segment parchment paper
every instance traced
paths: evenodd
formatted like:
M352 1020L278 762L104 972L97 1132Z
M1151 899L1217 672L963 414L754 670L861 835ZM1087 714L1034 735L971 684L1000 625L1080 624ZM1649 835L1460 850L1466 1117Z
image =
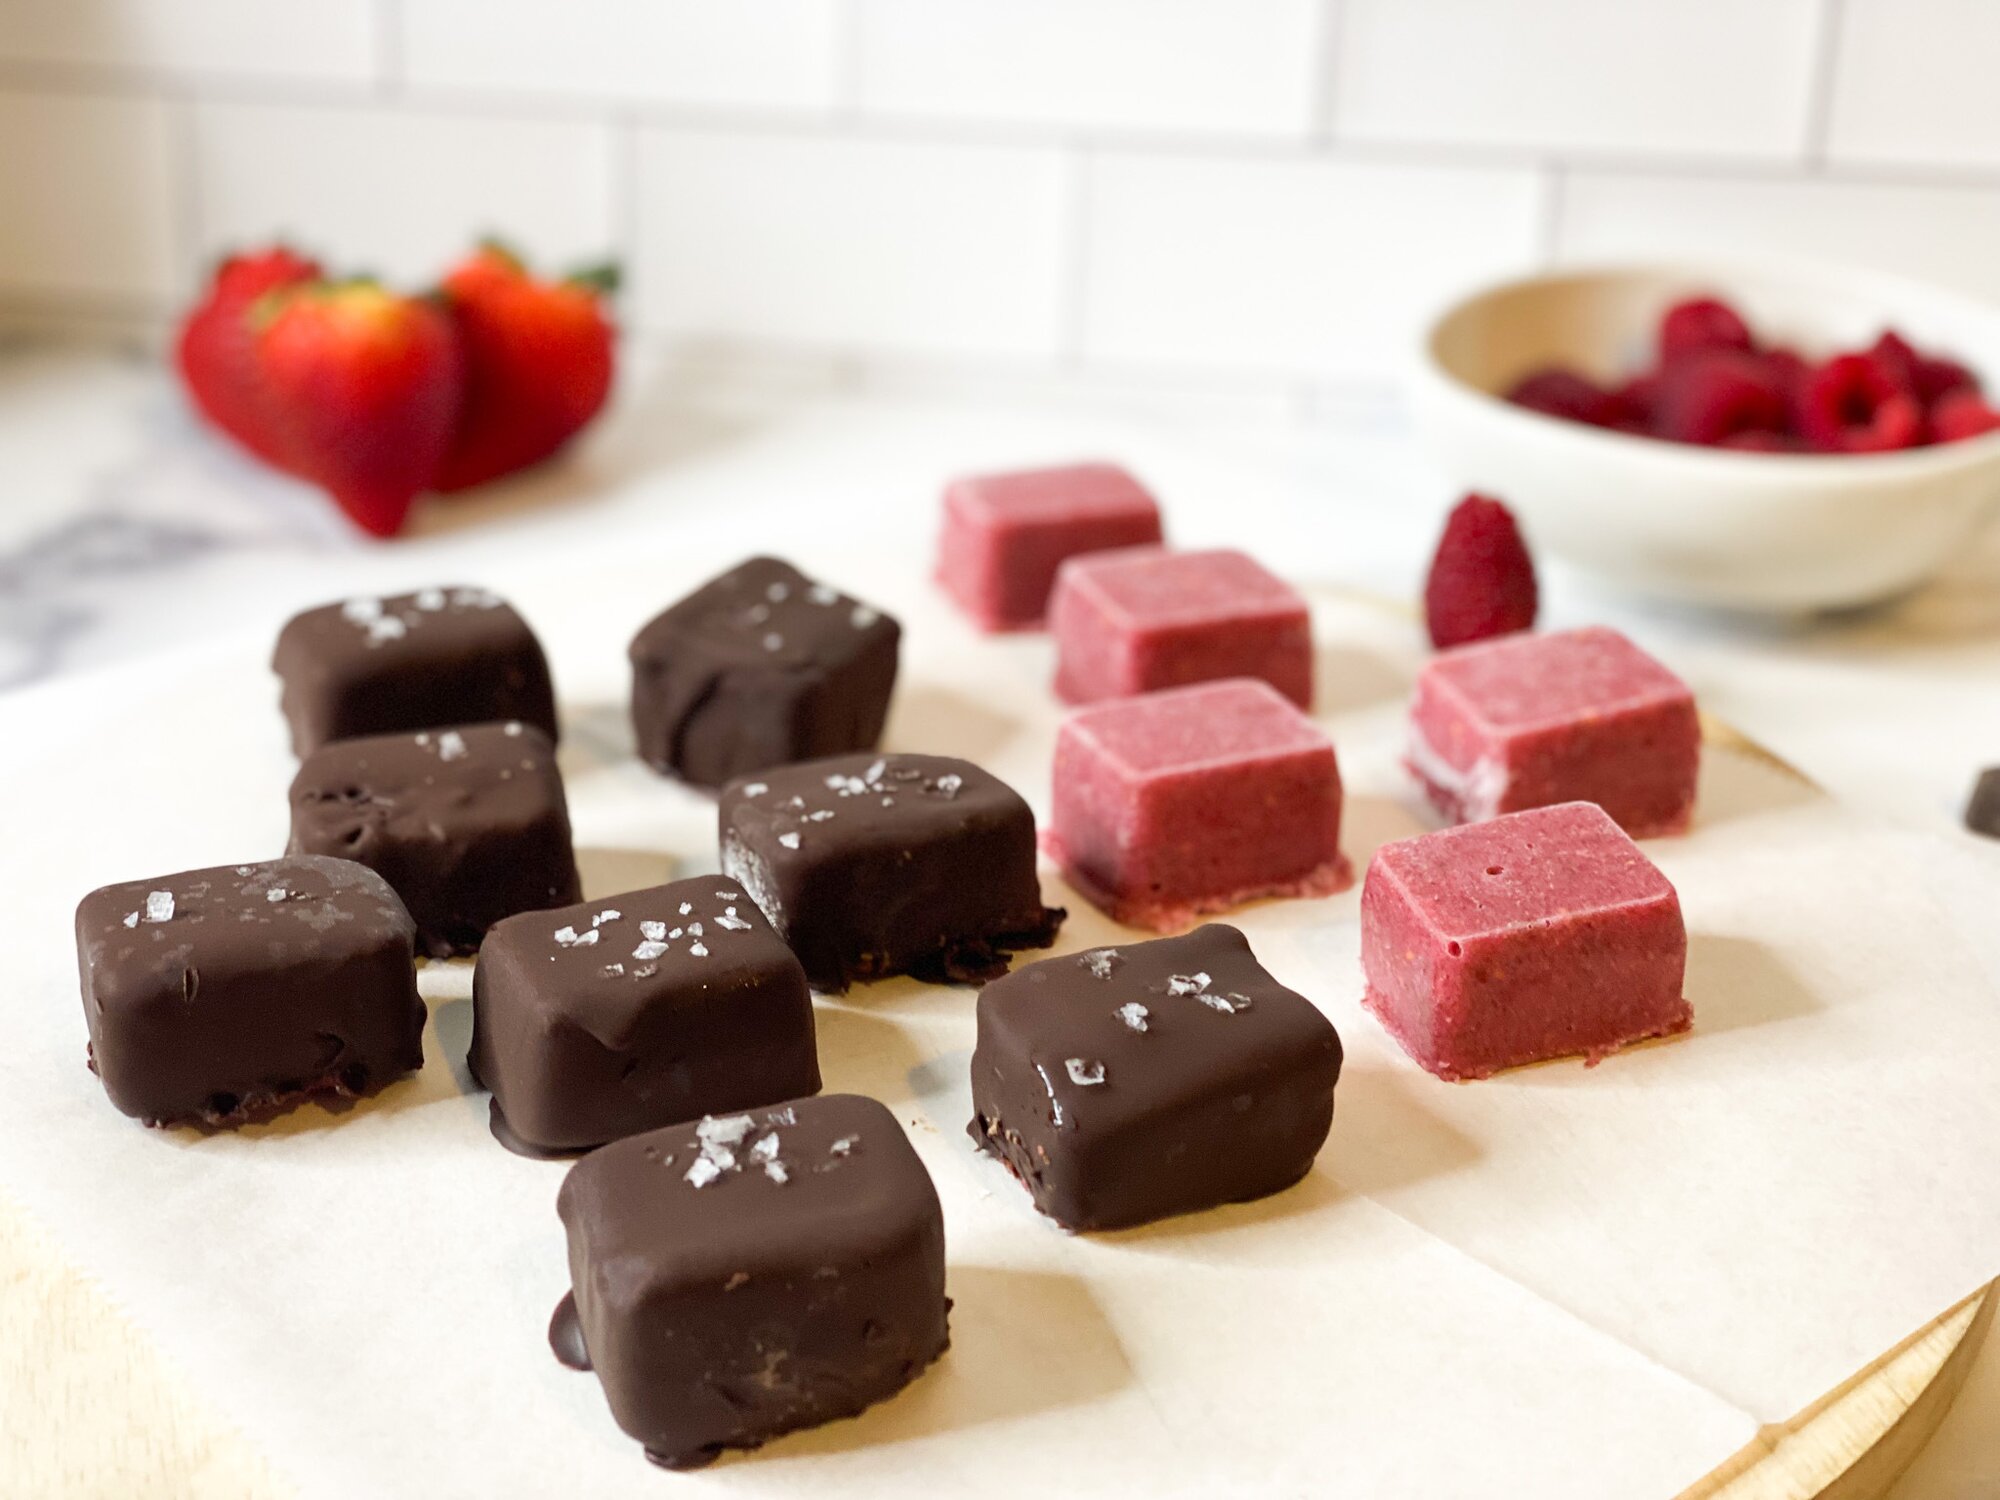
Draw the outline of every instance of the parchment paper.
M65 709L32 723L0 718L10 803L0 897L13 964L0 1036L0 1183L29 1206L308 1495L720 1494L903 1497L1069 1494L1636 1497L1670 1496L2000 1271L2000 1187L1987 1165L1999 1128L2000 989L1985 949L1996 882L1973 853L1858 818L1747 755L1710 751L1695 834L1648 845L1680 889L1690 924L1694 1033L1587 1068L1562 1062L1463 1087L1430 1080L1360 1011L1355 892L1324 902L1265 904L1237 917L1269 969L1327 1009L1349 1051L1332 1138L1308 1181L1280 1197L1121 1234L1076 1238L1049 1226L963 1136L972 995L894 980L820 1006L826 1085L878 1095L904 1118L946 1202L954 1347L936 1369L883 1408L688 1477L654 1471L611 1421L595 1381L555 1365L543 1329L567 1278L553 1197L564 1169L501 1151L464 1073L469 968L435 965L422 979L434 1013L425 1072L339 1117L317 1108L237 1136L148 1131L113 1112L85 1066L69 919L77 896L102 881L274 855L284 843L290 760L264 665L273 619L232 647L22 700ZM493 574L549 643L569 719L563 758L588 888L598 895L713 866L713 806L627 759L622 646L635 626L706 573L708 559L632 558L582 575ZM912 554L797 559L896 611L907 625L905 671L888 743L977 758L1044 806L1054 707L1045 638L981 639L931 597ZM1360 869L1374 844L1430 824L1395 764L1416 632L1371 606L1317 599L1322 714L1336 733L1349 792L1345 847ZM1047 875L1048 896L1072 909L1060 951L1128 938Z

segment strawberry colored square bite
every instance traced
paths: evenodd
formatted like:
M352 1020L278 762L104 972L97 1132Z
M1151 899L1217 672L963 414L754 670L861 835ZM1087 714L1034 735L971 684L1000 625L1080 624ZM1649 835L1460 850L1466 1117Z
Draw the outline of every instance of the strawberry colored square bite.
M1615 630L1594 627L1552 634L1515 636L1453 650L1435 657L1418 676L1407 762L1440 812L1460 822L1475 822L1507 813L1573 801L1595 802L1634 837L1684 832L1691 820L1699 761L1700 726L1692 692L1682 680Z
M940 585L983 630L994 631L1034 628L1042 624L1059 566L1070 556L1160 542L1162 535L1160 512L1154 497L1125 469L1101 462L958 478L945 489L936 575Z
M1072 558L1059 569L1049 614L1058 650L1057 693L1067 702L1084 703L1233 677L1261 678L1302 708L1310 708L1312 689L1311 637L1308 604L1297 591L1246 554L1236 550L1173 551L1162 548L1133 548Z
M1415 1061L1441 1079L1479 1079L1522 1064L1581 1054L1592 1063L1633 1042L1689 1029L1693 1013L1682 992L1688 942L1676 891L1632 840L1595 805L1570 802L1383 845L1370 864L1361 901L1364 1002Z
M1350 884L1351 869L1339 850L1342 789L1333 741L1268 683L1237 679L1113 701L1074 713L1059 730L1054 765L1053 814L1046 846L1074 887L1121 922L1162 932L1181 929L1203 913L1222 911L1259 897L1328 895Z

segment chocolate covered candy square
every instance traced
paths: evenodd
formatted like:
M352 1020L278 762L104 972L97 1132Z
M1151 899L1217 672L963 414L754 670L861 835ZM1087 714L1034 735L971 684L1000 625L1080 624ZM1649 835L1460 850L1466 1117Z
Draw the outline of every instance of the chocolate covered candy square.
M426 1015L414 978L414 923L384 879L358 863L316 856L297 856L261 863L203 869L102 887L82 899L75 924L91 1062L115 1107L152 1125L192 1122L231 1126L269 1118L316 1096L362 1096L421 1066L421 1037Z
M1351 884L1350 867L1338 849L1343 792L1332 740L1264 681L1237 679L1115 700L1076 712L1059 729L1054 761L1053 809L1047 844L1072 884L1121 922L1165 932L1185 926L1196 917L1261 897L1328 895Z
M571 1168L556 1203L567 1232L572 1289L551 1321L551 1341L563 1362L596 1371L615 1420L657 1463L674 1468L698 1467L730 1448L753 1448L783 1433L855 1414L905 1387L945 1350L948 1340L943 1217L935 1188L895 1117L879 1102L854 1095L830 1095L664 1129L605 1146Z
M838 993L854 982L907 972L935 980L966 982L1004 973L1009 951L1050 945L1065 914L1041 902L1033 812L1013 789L970 762L937 755L846 756L786 767L728 785L718 801L721 857L725 873L740 882L799 958L814 989Z
M292 618L280 632L273 658L295 752L302 757L332 740L482 722L517 720L541 729L553 741L558 735L553 688L542 647L522 617L490 590L467 587L437 587L395 596L356 598L307 610Z
M1601 808L1570 802L1382 845L1369 866L1361 903L1364 1002L1417 1063L1443 1079L1478 1079L1521 1064L1580 1054L1593 1063L1631 1042L1688 1030L1693 1013L1682 992L1688 943L1677 895L1671 883Z
M574 903L581 894L564 791L552 743L540 729L511 721L337 741L308 754L292 782L290 853L330 855L354 860L376 870L394 888L417 923L420 950L437 959L476 951L491 925L519 912Z
M509 917L490 930L475 967L470 1067L490 1091L493 1132L502 1142L529 1155L580 1150L706 1113L743 1109L816 1092L820 1085L811 997L797 960L735 881L713 874L563 908Z
M774 558L756 557L712 580L647 623L628 648L633 670L632 714L640 757L655 768L699 786L718 787L733 777L797 761L872 748L880 738L897 672L900 628L894 619Z
M1242 552L1230 550L1180 552L1148 547L1089 554L1066 561L1059 569L1048 616L1059 654L1055 690L1066 702L1085 703L1218 679L1248 677L1264 679L1302 708L1311 706L1312 650L1308 604L1297 591Z
M1428 663L1419 676L1412 712L1408 763L1436 807L1456 821L1477 821L1505 813L1575 801L1594 802L1635 837L1682 832L1691 820L1699 761L1700 726L1693 695L1685 683L1614 629L1593 627L1544 635L1516 635L1443 653Z
M1274 1193L1304 1177L1329 1132L1343 1051L1334 1027L1314 1005L1280 984L1258 963L1241 931L1213 923L1188 934L1038 961L984 987L977 1003L977 1042L971 1065L972 1139L1022 1181L1037 1208L1068 1229L1111 1229Z
M1158 543L1162 536L1160 510L1153 496L1125 469L1102 462L962 477L949 483L943 498L944 515L936 572L940 584L978 625L990 631L1030 628L1042 623L1059 565L1069 557L1095 551Z

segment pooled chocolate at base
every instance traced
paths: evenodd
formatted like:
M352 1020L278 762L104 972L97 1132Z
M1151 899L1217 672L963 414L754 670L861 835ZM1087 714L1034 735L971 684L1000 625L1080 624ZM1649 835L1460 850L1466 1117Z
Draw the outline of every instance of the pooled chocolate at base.
M551 1348L557 1360L567 1368L581 1372L590 1372L593 1367L584 1339L573 1292L566 1292L558 1303L550 1320L548 1335Z
M553 1148L540 1146L523 1139L507 1121L497 1099L490 1099L489 1104L489 1130L494 1139L511 1152L528 1160L543 1161L574 1160L587 1152L592 1147Z

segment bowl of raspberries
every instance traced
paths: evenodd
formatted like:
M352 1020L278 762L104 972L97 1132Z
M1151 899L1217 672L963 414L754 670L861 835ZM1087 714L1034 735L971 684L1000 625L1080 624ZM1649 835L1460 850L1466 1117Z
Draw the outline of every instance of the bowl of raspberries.
M1581 571L1628 590L1686 603L1775 613L1867 605L1916 588L1960 547L2000 501L2000 311L1968 298L1874 273L1809 264L1573 269L1507 282L1459 300L1430 325L1422 341L1413 391L1420 428L1457 487L1505 495L1541 548Z

